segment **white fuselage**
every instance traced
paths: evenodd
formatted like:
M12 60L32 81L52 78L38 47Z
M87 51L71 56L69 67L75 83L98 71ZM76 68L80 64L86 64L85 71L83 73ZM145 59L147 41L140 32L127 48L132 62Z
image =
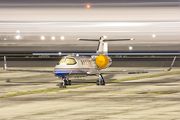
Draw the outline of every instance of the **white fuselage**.
M55 76L66 77L64 76L73 77L78 77L90 75L96 75L97 67L94 60L90 57L78 56L66 56L64 57L63 57L59 63L55 66L54 70L54 74Z

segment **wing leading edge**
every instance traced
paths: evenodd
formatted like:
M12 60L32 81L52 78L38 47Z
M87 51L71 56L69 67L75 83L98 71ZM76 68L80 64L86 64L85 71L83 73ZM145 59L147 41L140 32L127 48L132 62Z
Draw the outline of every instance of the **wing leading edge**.
M125 70L121 71L97 71L97 73L102 74L125 74L123 73L132 74L136 74L143 73L156 72L163 72L170 71L172 68L176 59L176 56L175 56L170 66L167 70L135 70L129 71Z
M34 72L47 73L53 73L53 71L45 70L33 70L19 69L8 69L7 66L6 60L6 56L4 56L4 70L9 71L15 71L28 72Z
M125 70L121 71L97 71L97 73L102 74L124 74L122 73L133 74L145 73L154 72L161 72L170 71L172 68L176 59L176 56L175 56L169 68L170 69L164 70L135 70L129 71ZM32 70L18 69L8 69L7 67L6 60L6 56L4 56L4 70L9 71L14 71L29 72L34 72L49 73L53 73L53 71L45 70Z

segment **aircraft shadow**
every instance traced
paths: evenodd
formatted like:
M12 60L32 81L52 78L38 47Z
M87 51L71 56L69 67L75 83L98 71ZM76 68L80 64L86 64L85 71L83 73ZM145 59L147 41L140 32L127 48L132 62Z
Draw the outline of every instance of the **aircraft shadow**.
M96 79L88 79L87 81L86 77L83 79L74 79L73 78L72 83L96 83L96 80L98 80L98 76ZM21 84L22 86L23 82L24 84L34 84L43 83L41 84L46 83L57 84L61 82L62 81L56 82L24 82L24 81L22 82L13 82L11 79L10 82L5 82L10 84L13 83ZM112 81L117 79L113 79L111 78L115 75L111 74L110 74L105 76L104 75L104 80L107 81Z

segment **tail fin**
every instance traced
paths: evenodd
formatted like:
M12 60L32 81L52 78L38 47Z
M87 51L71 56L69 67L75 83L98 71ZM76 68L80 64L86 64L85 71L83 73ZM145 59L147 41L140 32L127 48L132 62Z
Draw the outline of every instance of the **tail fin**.
M102 35L99 40L97 39L82 39L78 38L77 40L86 41L99 41L98 47L97 48L97 52L95 53L108 53L108 45L107 41L123 41L132 40L136 40L134 38L128 39L105 39L104 35L103 37Z
M4 58L4 70L7 70L6 57L5 55Z

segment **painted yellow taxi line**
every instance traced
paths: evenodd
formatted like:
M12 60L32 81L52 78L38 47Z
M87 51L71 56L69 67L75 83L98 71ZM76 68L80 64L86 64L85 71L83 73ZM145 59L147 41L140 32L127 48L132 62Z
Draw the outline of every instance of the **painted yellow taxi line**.
M35 91L31 91L18 93L8 95L0 96L0 98L4 98L8 97L17 96L31 94L39 93L48 92L52 92L57 90L70 89L82 87L94 85L96 84L94 83L90 84L87 84L74 86L70 86L66 88L56 88L44 90ZM180 71L175 71L177 72L172 72L160 74L152 75L145 76L139 77L130 78L117 80L111 81L106 83L110 83L123 81L134 80L138 79L147 78L155 77L167 75L178 74L180 73Z

